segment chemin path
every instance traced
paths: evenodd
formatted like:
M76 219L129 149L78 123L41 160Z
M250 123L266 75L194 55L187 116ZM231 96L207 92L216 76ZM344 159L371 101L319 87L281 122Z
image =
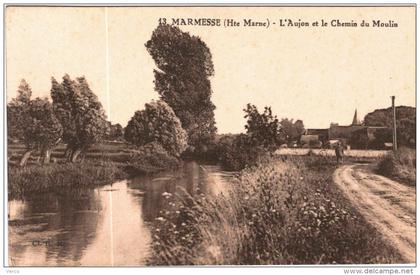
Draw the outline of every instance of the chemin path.
M361 214L365 217L366 221L373 225L383 236L387 240L396 248L407 263L415 263L416 239L416 188L399 183L390 179L373 173L371 166L364 164L357 164L355 165L343 165L336 170L333 176L334 181L344 192Z

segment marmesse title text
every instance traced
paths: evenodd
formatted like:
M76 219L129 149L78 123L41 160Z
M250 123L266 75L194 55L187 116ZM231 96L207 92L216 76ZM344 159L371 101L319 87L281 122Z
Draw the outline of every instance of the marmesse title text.
M312 21L307 21L300 19L292 19L286 18L273 20L268 18L255 20L257 19L244 18L240 20L237 19L225 18L165 18L158 18L159 24L166 24L180 26L195 26L218 27L258 27L267 28L271 27L292 28L328 27L343 28L365 27L382 28L398 28L398 23L391 19L385 20L380 19L366 20L347 20L335 19L327 20L323 19Z

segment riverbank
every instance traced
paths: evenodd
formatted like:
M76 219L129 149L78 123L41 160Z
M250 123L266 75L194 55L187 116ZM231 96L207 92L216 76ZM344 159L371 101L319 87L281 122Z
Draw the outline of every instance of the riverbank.
M37 165L32 165L25 167L17 167L9 166L8 171L8 194L9 198L14 198L22 196L28 193L41 192L46 192L55 188L70 187L78 188L79 187L90 187L109 184L117 180L129 177L125 170L125 166L119 163L107 161L97 162L99 161L86 161L82 163L70 163Z
M336 167L333 158L314 156L287 156L287 158L275 158L242 171L236 181L233 182L228 196L204 197L198 196L180 200L172 196L166 196L167 211L161 213L154 223L153 246L154 255L149 261L149 265L225 265L296 264L356 264L403 263L402 259L398 252L385 242L377 230L369 225L336 185L332 182L332 174Z
M109 184L118 180L142 175L158 173L164 171L178 168L182 164L180 160L154 148L144 148L140 150L137 148L132 148L124 144L102 144L90 150L86 153L82 162L74 163L67 162L62 157L66 147L60 146L53 151L52 156L55 160L54 162L42 165L37 162L37 155L34 155L26 167L19 167L17 164L18 155L22 154L23 148L10 146L13 151L9 151L8 180L8 192L9 198L16 198L28 193L39 192L47 192L55 188L68 187L76 188L81 187L94 187Z

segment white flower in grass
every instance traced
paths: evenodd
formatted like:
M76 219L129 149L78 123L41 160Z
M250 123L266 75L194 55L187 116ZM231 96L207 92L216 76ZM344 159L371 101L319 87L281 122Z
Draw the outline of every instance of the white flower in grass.
M163 192L162 195L163 196L166 198L168 198L172 196L172 194L167 192Z

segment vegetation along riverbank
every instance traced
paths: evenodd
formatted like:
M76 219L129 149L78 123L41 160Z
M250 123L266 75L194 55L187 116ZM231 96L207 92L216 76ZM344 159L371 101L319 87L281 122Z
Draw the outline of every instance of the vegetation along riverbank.
M187 196L183 198L166 196L167 211L162 211L161 215L154 223L153 241L154 255L148 264L156 265L239 264L332 264L367 263L384 263L401 262L401 257L390 245L385 242L375 229L367 223L332 181L332 174L336 167L332 158L313 156L311 157L295 157L284 159L268 159L251 168L244 169L230 188L229 194L212 197L195 197Z

